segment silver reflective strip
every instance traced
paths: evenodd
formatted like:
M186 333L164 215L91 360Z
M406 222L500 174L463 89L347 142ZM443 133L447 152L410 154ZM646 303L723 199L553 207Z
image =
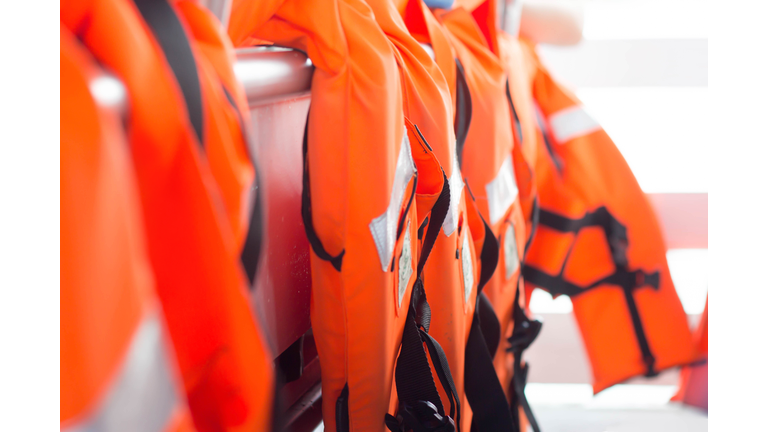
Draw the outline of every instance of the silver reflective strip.
M505 276L506 279L510 279L514 273L518 270L520 264L515 232L513 225L510 223L507 227L505 234L503 250L504 250Z
M130 346L124 363L111 387L96 407L95 411L75 424L61 427L62 432L89 432L104 431L111 432L162 431L167 427L179 399L163 341L162 323L157 313L153 313L146 317L137 331Z
M398 284L398 308L400 308L405 293L407 289L410 278L413 272L412 263L411 238L410 233L410 220L408 220L405 229L402 252L398 264L399 271Z
M383 214L372 220L369 227L376 245L383 271L387 271L393 255L396 239L397 224L399 220L400 211L408 182L414 175L416 171L411 153L407 130L404 132L397 161L391 194L388 206Z
M450 236L458 227L459 210L459 206L461 198L461 193L464 185L456 156L454 154L453 161L453 169L450 179L449 177L450 201L449 210L443 223L442 227L446 236Z
M518 194L518 188L516 182L515 175L511 155L508 155L502 164L495 178L490 182L486 186L490 217L491 224L495 224L506 214L507 210L514 202Z
M581 105L577 105L558 111L550 116L549 120L551 131L557 143L562 144L568 141L595 131L601 128L599 124L595 121Z
M464 295L465 303L469 302L469 298L474 284L473 261L469 244L469 236L467 232L464 238L462 249L462 265L464 288Z

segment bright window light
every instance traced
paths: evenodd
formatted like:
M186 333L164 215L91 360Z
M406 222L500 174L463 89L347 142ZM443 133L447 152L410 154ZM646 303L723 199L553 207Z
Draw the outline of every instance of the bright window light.
M646 39L677 39L708 38L708 4L704 2L687 0L680 1L654 0L626 0L622 1L592 1L584 3L584 24L583 35L586 40Z
M577 90L577 94L588 110L610 135L630 166L645 193L686 193L707 192L709 175L708 150L713 139L708 126L712 120L708 105L708 91L706 87L634 87L630 88L584 88Z

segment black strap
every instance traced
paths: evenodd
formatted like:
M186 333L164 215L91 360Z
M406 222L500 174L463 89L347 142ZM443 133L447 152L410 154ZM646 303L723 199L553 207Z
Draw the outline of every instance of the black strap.
M506 95L513 117L514 123L513 132L516 136L518 140L519 145L523 142L523 138L521 124L519 117L513 103L511 95L509 83L509 79L507 79L506 84Z
M456 62L456 110L454 122L454 128L456 139L456 152L460 170L463 160L463 150L468 134L472 116L472 103L471 96L466 79L464 68L457 57Z
M166 0L133 0L145 21L152 31L179 85L185 101L189 120L197 136L200 146L204 147L203 112L201 90L197 67L191 46L179 18Z
M401 350L396 362L395 377L397 391L400 404L397 418L387 414L384 423L393 431L453 432L458 428L452 417L447 416L435 384L423 345L426 344L438 376L451 404L451 416L456 410L456 419L460 418L460 404L445 356L439 345L428 333L431 313L423 285L422 271L438 236L450 206L450 186L447 178L443 172L444 183L441 192L431 211L428 224L424 233L420 257L417 267L415 283L412 290L408 311L402 337ZM416 128L419 138L425 141L420 131Z
M560 232L577 234L585 227L598 227L602 228L609 247L615 268L614 272L586 286L581 286L565 280L564 272L570 257L570 250L566 257L558 275L551 275L539 269L527 264L523 268L523 274L526 280L555 295L562 294L575 297L589 290L608 285L621 286L632 322L634 331L646 368L645 376L652 377L658 374L655 368L655 357L650 348L634 296L634 290L646 287L658 290L660 285L660 271L648 273L641 269L629 270L627 256L628 240L626 227L611 214L606 207L602 206L592 211L586 212L580 219L573 219L542 209L540 211L540 224Z
M308 135L309 113L308 111L304 132L302 149L303 161L303 177L302 200L301 213L306 235L314 253L321 259L330 262L337 271L341 271L342 262L345 252L344 248L336 257L326 251L314 228L312 216L312 209L310 189L309 163L307 158L308 144Z
M492 359L495 355L496 351L500 342L501 334L500 323L496 315L492 305L487 297L482 291L484 287L490 279L497 268L499 257L499 244L490 227L480 214L485 230L485 238L481 254L481 271L477 290L476 309L480 323L480 328L485 339L486 345Z
M524 391L527 379L528 365L522 366L522 355L524 350L528 348L539 333L542 325L541 321L529 319L520 305L520 282L523 275L522 269L518 276L517 289L513 306L513 334L508 340L507 351L512 353L514 357L510 411L516 426L519 430L521 422L518 407L522 407L525 414L534 432L540 432L540 430ZM526 241L521 262L524 262L531 245L540 220L540 209L538 203L538 197L535 197L533 202L531 231ZM506 84L506 96L514 121L514 132L518 140L518 145L522 145L523 137L521 123L512 99L508 78ZM543 132L545 139L547 134Z
M465 349L464 387L468 402L473 411L472 432L519 432L514 422L502 387L495 370L493 359L501 338L500 325L492 306L482 290L496 270L499 258L499 244L487 222L480 215L485 231L485 238L480 255L481 263L481 270L478 284L475 311Z
M349 391L348 384L345 384L336 402L336 432L349 432L350 428L349 423Z
M508 344L507 351L512 353L514 357L511 399L510 406L516 424L519 425L520 421L518 407L522 407L527 419L532 428L533 432L540 432L540 429L525 394L525 388L527 380L528 364L522 367L522 354L531 344L536 338L541 331L542 325L541 321L535 320L531 320L525 313L520 305L520 290L519 288L514 298L513 311L514 326L512 335L508 339Z

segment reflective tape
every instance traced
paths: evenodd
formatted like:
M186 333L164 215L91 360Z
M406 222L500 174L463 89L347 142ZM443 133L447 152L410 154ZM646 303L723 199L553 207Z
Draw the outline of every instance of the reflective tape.
M507 210L514 202L518 194L518 189L515 178L511 155L508 155L502 164L495 178L490 182L486 186L490 217L491 224L495 224L506 214Z
M444 232L446 236L450 236L458 227L459 210L459 206L464 183L462 179L461 174L456 156L454 154L453 159L453 170L449 179L450 199L449 209L442 226Z
M505 274L505 279L510 279L519 268L520 260L519 261L518 249L515 232L513 224L509 223L505 233L503 250L504 252Z
M398 289L398 301L397 305L399 310L402 303L402 300L407 289L410 278L413 272L412 263L412 258L410 228L410 220L408 220L405 228L403 246L398 265L398 274L399 272L397 291Z
M588 113L582 105L576 105L559 111L549 116L550 129L557 143L561 144L578 137L586 135L602 128Z
M411 153L407 130L404 132L397 161L391 194L388 206L384 213L372 220L369 225L380 259L383 271L387 271L393 255L397 233L397 225L407 185L416 172L414 162Z
M157 313L153 313L144 319L133 338L124 362L113 383L95 409L83 419L69 425L62 425L61 431L72 432L133 432L137 431L148 432L160 432L168 426L175 409L180 401L164 343L162 331L162 323Z
M469 235L465 235L463 242L461 255L462 259L463 282L464 288L464 297L465 303L468 303L471 292L474 285L474 276L473 261L469 244Z

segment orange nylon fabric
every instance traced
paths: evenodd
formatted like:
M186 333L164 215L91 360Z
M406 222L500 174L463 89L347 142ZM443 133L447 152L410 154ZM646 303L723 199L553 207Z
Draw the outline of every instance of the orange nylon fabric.
M247 228L251 201L249 193L255 177L253 165L249 157L246 139L246 124L240 122L249 118L248 105L244 90L234 75L233 65L235 61L234 49L225 30L211 12L190 0L175 1L175 5L187 28L195 51L198 69L202 77L204 108L206 158L216 182L239 249L242 248ZM235 106L228 100L226 92L232 97Z
M74 30L94 56L122 80L128 92L130 146L136 169L150 260L156 276L156 286L174 346L195 425L200 430L269 430L273 379L271 357L247 304L244 275L240 266L238 242L221 198L219 185L191 126L184 98L158 43L133 2L126 0L94 0L87 2L69 2L62 10L62 24ZM217 84L208 81L213 74L198 69L204 108L222 101L211 96ZM208 116L203 129L217 130ZM182 15L175 13L188 35L189 31ZM194 43L189 43L197 60L201 56ZM216 148L214 140L203 143L207 149Z
M367 0L373 11L380 26L393 45L396 60L402 75L405 114L417 126L436 156L449 180L452 204L442 230L432 250L424 271L424 286L431 309L430 335L436 339L445 352L461 406L461 420L469 425L471 417L463 389L465 347L473 315L479 271L475 242L467 221L466 193L463 187L463 179L456 161L456 139L453 125L454 107L449 86L440 67L417 42L418 37L437 52L448 54L447 60L452 61L449 42L437 23L420 0L413 0L414 13L425 21L425 14L431 19L430 26L417 36L412 36L394 4L388 0ZM448 396L439 388L444 407L449 406ZM397 406L395 394L390 408ZM477 229L483 232L482 223Z
M690 363L696 356L686 316L672 282L666 260L666 250L657 218L624 159L604 130L587 114L576 97L553 80L541 64L537 63L537 71L533 84L533 93L547 127L546 141L540 145L538 162L535 169L541 207L539 226L526 262L525 274L526 282L547 289L554 294L572 294L573 307L592 367L594 393L632 377ZM577 226L574 221L591 219L589 226ZM650 355L643 353L643 333ZM605 276L613 279L599 283ZM633 309L638 312L633 320Z
M311 255L312 283L311 320L321 364L324 426L329 430L336 430L337 405L342 415L347 412L350 431L383 431L384 417L389 410L395 363L399 348L419 255L417 230L442 190L443 174L435 157L404 117L400 75L391 43L379 27L369 6L360 0L288 0L265 22L257 17L269 16L267 4L263 10L238 1L233 6L233 17L243 16L229 26L234 41L244 43L253 38L306 51L315 66L308 126L306 160L310 185L311 221L319 243L326 252L340 261L340 270L319 257L315 246ZM388 223L402 219L402 231L390 241L373 235L379 220ZM418 176L413 204L409 204L416 178L405 176L401 185L399 166L404 169L409 164L416 168ZM395 192L395 185L406 191L400 198ZM348 389L348 398L339 398L346 385Z
M141 322L155 305L154 280L146 251L138 196L128 148L119 119L113 112L99 106L92 97L88 85L101 74L93 60L68 30L62 27L61 32L61 275L61 388L60 421L63 428L87 419L90 414L99 409L99 403L114 385L115 377L125 360L126 352ZM177 418L168 423L164 430L173 431L193 430L184 400L179 400L176 408Z
M477 201L478 208L500 242L499 262L496 270L484 290L493 307L501 326L500 342L493 362L503 389L508 391L512 373L512 357L506 350L513 326L512 313L520 269L520 262L525 244L526 226L520 202L513 158L514 142L510 108L506 98L506 74L496 55L489 48L488 43L474 17L460 6L450 11L438 11L436 15L448 31L457 57L463 66L472 101L472 119L463 152L462 171ZM499 203L492 208L493 199Z

